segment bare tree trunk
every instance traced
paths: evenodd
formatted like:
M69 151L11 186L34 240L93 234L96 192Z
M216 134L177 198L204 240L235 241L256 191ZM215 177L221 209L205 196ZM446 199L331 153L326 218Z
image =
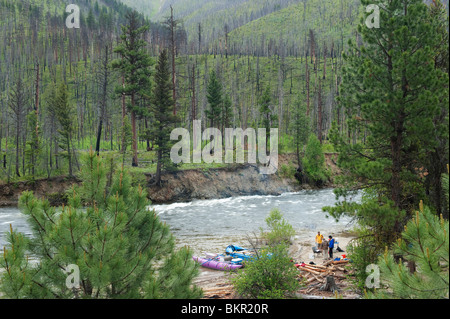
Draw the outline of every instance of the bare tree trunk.
M132 139L133 154L132 165L133 167L137 167L138 165L137 146L137 136L136 119L136 115L134 111L132 111L131 114L131 120L132 132L133 136ZM132 96L132 105L134 105L134 96Z
M321 81L319 77L318 90L318 138L321 144L322 144L322 94Z
M170 24L171 40L171 44L172 66L172 81L173 101L174 105L173 114L176 115L177 113L176 89L176 66L175 61L176 51L175 34L175 30L177 22L174 19L173 13L173 9L172 5L170 7L171 11Z
M310 110L310 78L308 64L308 60L306 57L305 62L305 69L306 67L305 73L306 81L307 99L307 115L309 118Z

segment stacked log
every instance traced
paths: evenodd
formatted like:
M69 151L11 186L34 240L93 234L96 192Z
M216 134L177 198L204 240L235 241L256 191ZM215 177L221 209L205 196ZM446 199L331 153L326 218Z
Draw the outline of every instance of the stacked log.
M341 260L337 261L329 260L320 265L301 263L303 264L295 264L299 271L299 280L303 282L306 287L301 291L307 295L319 293L321 291L339 292L344 288L348 286L348 278L353 274L349 267L344 267L350 262L347 260Z

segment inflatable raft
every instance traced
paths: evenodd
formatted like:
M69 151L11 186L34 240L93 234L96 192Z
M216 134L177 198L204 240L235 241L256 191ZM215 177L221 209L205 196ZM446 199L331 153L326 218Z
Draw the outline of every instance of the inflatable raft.
M208 268L218 270L235 270L240 268L244 266L241 264L231 262L223 261L218 260L210 258L205 258L194 256L193 255L193 260L197 262L202 266Z

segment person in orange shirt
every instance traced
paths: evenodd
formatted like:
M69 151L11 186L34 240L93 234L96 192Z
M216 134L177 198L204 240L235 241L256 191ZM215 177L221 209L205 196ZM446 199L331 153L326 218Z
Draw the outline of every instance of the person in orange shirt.
M322 244L324 237L319 231L315 238L316 245L316 249L320 249L322 248Z

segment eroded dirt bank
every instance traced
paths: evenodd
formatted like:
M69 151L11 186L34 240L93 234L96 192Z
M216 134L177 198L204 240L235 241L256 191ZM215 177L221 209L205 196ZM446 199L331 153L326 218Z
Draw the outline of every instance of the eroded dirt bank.
M283 166L298 167L295 154L280 155L279 160L278 173L271 175L264 175L259 173L259 169L256 165L246 164L239 165L235 164L228 167L212 169L201 169L183 170L167 173L162 176L163 186L151 186L151 174L146 174L148 183L147 187L149 199L155 204L160 204L191 201L195 199L217 199L235 196L256 195L278 195L288 192L293 192L311 187L306 184L301 185L294 177L285 177L281 172ZM75 183L79 183L79 179L73 178L69 179L64 176L38 180L34 182L15 182L7 184L0 184L0 206L17 206L19 196L25 191L32 191L39 197L45 197L49 199L52 205L60 205L65 202L65 192ZM326 154L327 166L331 171L332 175L336 174L335 154ZM331 183L323 186L330 187Z

